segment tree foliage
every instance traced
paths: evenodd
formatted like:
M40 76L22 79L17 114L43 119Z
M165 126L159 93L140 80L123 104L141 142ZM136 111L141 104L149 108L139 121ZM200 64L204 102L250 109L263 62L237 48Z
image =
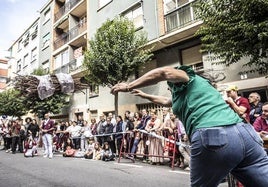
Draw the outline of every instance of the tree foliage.
M136 32L133 23L127 19L123 17L118 17L113 20L107 20L97 31L95 35L94 39L89 41L89 49L85 53L85 59L83 64L87 72L86 76L89 82L99 85L106 86L110 86L122 81L126 81L130 75L139 70L144 63L150 59L151 55L150 50L142 48L147 42L147 38L145 33L140 32Z
M0 113L1 115L5 115L17 117L20 117L26 114L27 113L27 109L25 107L24 102L23 104L24 98L19 96L20 94L17 90L11 89L7 90L6 90L0 93Z
M91 84L95 85L99 85L106 86L110 87L118 82L127 81L129 77L140 69L144 63L150 59L152 55L150 49L145 49L144 47L147 42L147 37L145 33L140 31L136 32L133 22L123 17L118 17L113 20L107 20L97 31L93 39L89 41L89 49L85 53L85 58L83 64L86 70L86 78ZM115 112L117 115L118 111L118 93L116 93L114 98Z
M245 73L252 72L257 72L260 74L267 74L268 70L267 54L268 42L268 1L264 0L201 0L196 5L197 9L196 13L204 23L198 31L197 35L201 36L203 50L212 52L224 59L221 63L228 65L238 62L243 57L249 57L249 60L242 65L249 67L250 70L241 70Z

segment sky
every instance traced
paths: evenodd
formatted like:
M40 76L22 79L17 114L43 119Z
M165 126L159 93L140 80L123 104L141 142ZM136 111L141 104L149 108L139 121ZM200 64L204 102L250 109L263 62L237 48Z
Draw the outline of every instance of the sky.
M0 0L0 21L1 25L0 34L0 57L2 57L6 56L7 52L6 51L20 36L39 16L39 12L38 11L50 0Z

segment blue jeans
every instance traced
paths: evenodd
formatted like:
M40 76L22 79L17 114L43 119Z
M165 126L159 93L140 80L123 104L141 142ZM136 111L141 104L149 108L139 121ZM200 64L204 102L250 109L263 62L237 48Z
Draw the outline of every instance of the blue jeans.
M224 126L218 127L197 129L192 135L191 140L191 186L196 187L215 187L226 177L229 172L247 187L268 187L268 157L262 145L262 141L259 135L258 135L250 124L243 123L239 123L229 126Z

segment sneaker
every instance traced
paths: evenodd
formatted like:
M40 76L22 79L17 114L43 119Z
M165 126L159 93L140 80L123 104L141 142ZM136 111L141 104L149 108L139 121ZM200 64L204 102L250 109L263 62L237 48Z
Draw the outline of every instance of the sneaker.
M52 159L54 157L51 155L49 155L49 159Z
M9 153L10 151L10 149L6 150L6 153Z
M48 157L46 154L42 156L45 158Z
M187 167L183 170L188 171L190 171L190 169L191 168Z

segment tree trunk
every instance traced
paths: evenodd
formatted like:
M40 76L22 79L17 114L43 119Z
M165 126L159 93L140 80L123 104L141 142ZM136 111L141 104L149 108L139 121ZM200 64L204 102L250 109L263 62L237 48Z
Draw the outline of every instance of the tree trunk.
M119 92L115 93L114 98L114 104L115 112L115 116L118 116L118 93Z

